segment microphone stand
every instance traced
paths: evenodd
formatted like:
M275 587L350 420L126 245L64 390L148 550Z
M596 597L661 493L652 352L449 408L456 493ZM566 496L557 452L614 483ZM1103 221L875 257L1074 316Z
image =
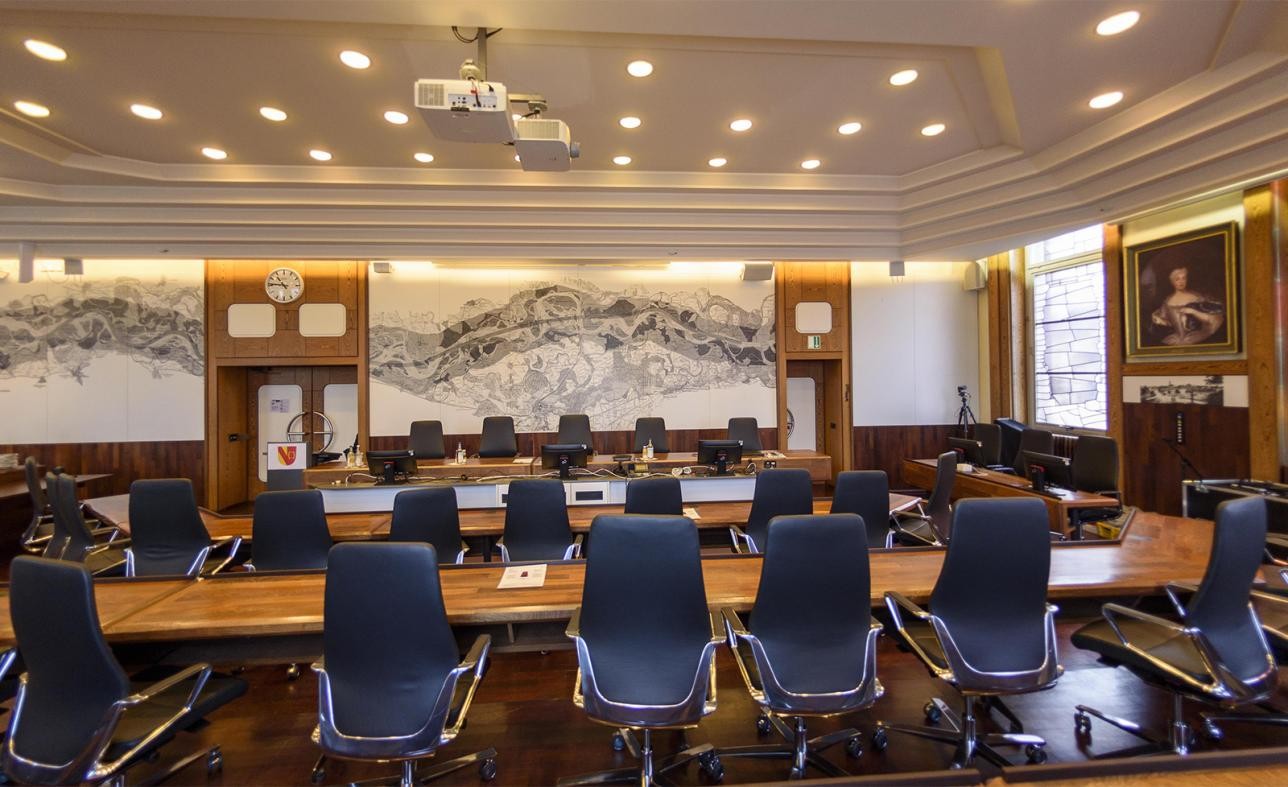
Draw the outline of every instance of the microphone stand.
M1160 440L1171 449L1170 450L1178 456L1182 464L1183 470L1187 470L1195 475L1195 490L1201 493L1206 494L1208 490L1203 482L1204 475L1187 457L1172 440L1164 438Z

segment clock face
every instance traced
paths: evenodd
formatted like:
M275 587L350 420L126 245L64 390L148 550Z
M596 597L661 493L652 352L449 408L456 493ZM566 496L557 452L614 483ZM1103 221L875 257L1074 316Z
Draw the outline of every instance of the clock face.
M289 303L298 299L303 293L304 283L301 274L290 268L283 267L274 270L267 275L265 282L265 291L270 299L279 303Z

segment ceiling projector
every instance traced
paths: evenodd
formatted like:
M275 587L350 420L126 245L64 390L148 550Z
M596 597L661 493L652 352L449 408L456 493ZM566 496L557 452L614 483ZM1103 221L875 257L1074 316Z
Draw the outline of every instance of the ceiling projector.
M533 118L521 118L515 122L517 134L513 144L524 171L562 172L570 169L571 159L579 157L579 144L571 141L569 127L565 122L555 119Z

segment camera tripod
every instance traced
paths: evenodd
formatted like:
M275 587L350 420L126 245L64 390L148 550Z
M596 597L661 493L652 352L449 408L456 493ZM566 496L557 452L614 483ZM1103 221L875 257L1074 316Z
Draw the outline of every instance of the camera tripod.
M961 402L957 418L957 426L963 438L969 436L971 426L978 423L976 417L969 404L970 395L967 390L966 386L958 386L957 393Z

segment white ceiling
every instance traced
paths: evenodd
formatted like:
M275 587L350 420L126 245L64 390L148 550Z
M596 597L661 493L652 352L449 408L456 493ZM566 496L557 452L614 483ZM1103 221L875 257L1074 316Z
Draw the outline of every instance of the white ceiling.
M141 253L163 243L195 253L358 255L853 258L969 256L1013 245L1019 238L1118 215L1265 174L1288 160L1288 3L1061 0L791 0L500 0L491 2L112 0L0 1L0 241L31 239L46 247ZM583 151L570 174L523 173L507 147L436 141L416 115L410 99L416 77L451 77L474 49L451 36L449 25L503 27L489 42L489 76L514 91L544 93L552 116L568 122ZM1138 26L1112 39L1094 34L1098 20L1128 7L1143 14ZM22 47L27 37L52 41L70 53L64 64L38 60ZM18 98L49 105L52 116L35 122L11 110ZM1091 110L1086 100L1108 90L1123 90L1126 100L1109 110ZM336 59L342 48L370 54L372 68L352 71ZM166 118L150 123L128 113L134 101L161 107ZM640 57L655 63L652 77L632 79L624 65ZM273 125L256 112L262 104L284 108L291 118ZM904 88L889 85L888 76L915 67L921 78ZM198 153L206 144L228 150L229 160L213 164ZM405 127L383 121L387 108L413 116ZM850 119L864 123L858 135L841 136L835 127ZM736 116L756 123L745 135L727 129ZM324 165L307 158L319 146L336 157ZM935 121L948 131L928 139L918 129ZM644 119L635 131L617 126L623 114ZM430 166L411 160L416 150L434 153ZM806 157L823 160L814 173L798 168ZM706 166L713 155L730 160L721 171ZM620 153L634 159L626 169L610 163Z

